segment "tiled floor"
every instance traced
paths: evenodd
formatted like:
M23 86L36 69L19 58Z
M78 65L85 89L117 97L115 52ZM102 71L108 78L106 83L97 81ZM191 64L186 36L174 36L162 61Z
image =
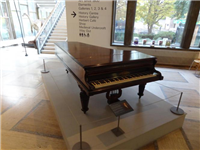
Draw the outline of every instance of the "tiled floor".
M55 66L58 65L59 61L54 55L37 55L37 51L34 49L27 49L28 53L28 57L25 57L24 49L18 45L14 47L0 48L0 92L1 108L0 106L1 118L1 149L39 149L43 150L58 149L66 150L66 147L60 131L58 123L43 84L40 71L43 70L43 58L45 58L46 63L51 62L55 62ZM187 114L185 121L182 129L173 132L144 147L143 149L181 149L189 149L200 150L200 103L199 86L200 79L194 76L194 72L182 69L173 68L164 68L158 67L157 69L163 73L165 79L157 84L148 85L147 90L154 92L159 91L161 93L160 97L173 104L176 105L178 101L181 92L183 92L182 102L180 106Z

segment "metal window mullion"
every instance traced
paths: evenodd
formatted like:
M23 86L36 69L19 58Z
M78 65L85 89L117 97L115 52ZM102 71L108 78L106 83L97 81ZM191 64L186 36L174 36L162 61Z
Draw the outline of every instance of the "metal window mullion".
M127 6L126 21L125 30L124 41L124 45L127 46L131 45L132 41L133 33L135 18L136 12L136 7L137 3L136 1L128 0Z
M199 14L200 6L200 1L191 1L187 18L186 23L185 25L183 34L180 46L182 48L189 49L193 36L193 35L195 28L197 20Z
M13 20L12 11L10 7L10 2L8 1L6 1L6 4L8 11L9 18L12 35L12 38L15 39L16 39L16 36L14 24Z
M116 3L118 2L114 1L113 2L112 11L113 9L112 14L112 25L110 26L112 26L111 30L112 28L111 33L111 44L110 42L111 46L114 42L115 28L115 24L116 18L115 20L116 16Z

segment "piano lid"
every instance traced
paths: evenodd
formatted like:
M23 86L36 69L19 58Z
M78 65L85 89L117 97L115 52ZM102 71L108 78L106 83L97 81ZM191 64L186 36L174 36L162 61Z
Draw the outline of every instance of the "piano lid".
M56 45L60 48L66 53L71 56L74 61L75 61L84 68L91 67L114 65L120 63L129 63L132 61L136 61L144 59L149 59L154 58L156 57L146 54L137 51L131 50L133 51L125 50L119 50L111 49L95 46L82 43L78 42L58 42L54 44Z

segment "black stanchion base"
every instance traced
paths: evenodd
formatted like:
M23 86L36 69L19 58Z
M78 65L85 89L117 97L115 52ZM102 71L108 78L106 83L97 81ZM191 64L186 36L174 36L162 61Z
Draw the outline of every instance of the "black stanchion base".
M41 73L49 73L49 71L42 70Z
M119 136L125 133L124 132L120 127L116 127L118 128L115 128L111 130L115 135L116 136L118 137Z
M170 109L172 113L179 115L183 115L184 113L184 111L180 108L179 107L177 111L177 107L173 107Z
M89 144L85 142L82 142L82 149L80 146L80 142L76 143L73 147L72 150L91 150L91 148Z

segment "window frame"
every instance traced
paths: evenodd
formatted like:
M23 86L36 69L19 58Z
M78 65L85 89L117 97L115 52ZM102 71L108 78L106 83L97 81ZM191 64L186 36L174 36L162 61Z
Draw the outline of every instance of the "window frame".
M177 50L182 50L187 51L185 50L194 51L200 51L200 46L197 50L197 48L191 48L190 45L192 40L195 27L199 13L200 9L200 1L195 1L191 0L191 2L189 8L188 14L187 16L185 25L182 38L180 45L180 47L156 47L158 46L151 47L150 45L148 46L137 46L131 45L132 41L134 24L136 11L137 0L127 0L127 6L126 23L125 28L124 43L123 45L116 43L114 43L115 25L116 9L116 5L117 1L113 1L113 12L112 17L111 36L111 46L128 47L142 48L149 49Z

